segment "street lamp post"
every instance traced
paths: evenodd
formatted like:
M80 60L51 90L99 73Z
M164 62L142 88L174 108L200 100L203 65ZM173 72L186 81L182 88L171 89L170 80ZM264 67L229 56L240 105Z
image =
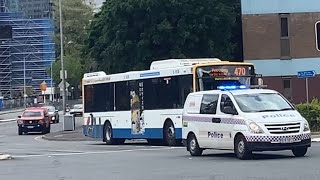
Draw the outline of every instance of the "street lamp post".
M64 60L63 55L64 57L63 46L63 34L62 17L62 3L61 1L63 0L59 0L59 8L60 24L60 39L61 53L60 58L61 62L62 78L62 84L63 88L62 92L63 100L63 114L65 114L66 106L66 90L65 73L64 64Z
M53 91L53 68L52 70L53 66L53 62L51 62L51 69L50 67L51 71L50 69L51 73L51 100L53 103L54 98Z
M24 100L24 107L26 108L27 107L26 102L26 95L27 97L26 88L26 57L24 54L24 58L22 59L24 59L23 64L24 62L24 92L23 90L24 94L23 92Z
M53 62L51 62L50 69L50 73L51 79L50 83L51 91L51 97L50 99L53 103L54 99L53 86ZM43 12L48 13L48 18L51 24L52 22L52 18L50 9L49 7L48 11L45 11Z

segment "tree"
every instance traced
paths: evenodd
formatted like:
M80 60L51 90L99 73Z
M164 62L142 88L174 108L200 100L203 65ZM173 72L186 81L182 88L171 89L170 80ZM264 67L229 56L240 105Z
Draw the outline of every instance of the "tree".
M107 0L102 7L102 11L97 14L92 22L89 33L89 37L84 50L86 54L90 55L99 65L99 69L111 73L121 72L131 70L147 69L152 61L161 59L174 58L216 57L229 60L234 58L234 54L239 53L239 43L232 39L235 30L238 30L236 18L239 17L240 5L238 0L160 0Z
M84 57L81 51L84 47L85 41L87 39L88 33L87 33L90 22L93 17L93 8L86 4L84 0L74 0L70 1L62 1L63 27L63 31L64 39L63 43L64 47L64 62L65 70L67 70L68 77L67 81L72 85L70 86L78 87L81 81L84 72L88 71L92 62L90 58ZM56 83L60 83L60 72L61 68L60 53L60 26L59 13L55 13L55 29L56 53L58 57L56 61L53 65L53 78ZM55 12L59 12L59 7L58 0L55 0Z

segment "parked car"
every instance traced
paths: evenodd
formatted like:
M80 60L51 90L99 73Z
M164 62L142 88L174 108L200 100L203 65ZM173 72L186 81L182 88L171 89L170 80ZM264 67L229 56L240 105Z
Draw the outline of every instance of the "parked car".
M18 128L18 134L21 135L24 133L35 132L40 132L43 134L50 133L51 125L50 126L50 121L48 111L46 108L39 107L36 107L32 108L27 108L20 117L19 115L18 118L17 122Z
M76 116L74 117L78 116L82 116L83 114L83 105L81 104L75 104L71 110L69 112L70 114Z
M49 118L52 124L53 123L59 123L59 114L57 109L53 106L43 106L43 107L48 109Z

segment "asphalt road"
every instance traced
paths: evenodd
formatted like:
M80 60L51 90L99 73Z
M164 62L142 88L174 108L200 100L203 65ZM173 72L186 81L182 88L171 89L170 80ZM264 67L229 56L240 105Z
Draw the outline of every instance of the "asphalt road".
M320 144L314 142L306 157L300 158L295 158L290 151L256 153L253 160L244 161L236 159L232 152L224 151L206 151L202 157L191 157L183 147L173 147L150 146L143 144L130 144L119 146L108 146L98 142L72 142L50 141L43 140L39 134L18 136L15 122L0 123L0 152L4 153L8 153L14 156L13 160L0 161L0 180L20 180L24 179L31 180L90 180L94 179L121 180L231 180L316 180L320 179L320 170L319 166L320 158ZM52 131L60 130L61 125L52 125Z

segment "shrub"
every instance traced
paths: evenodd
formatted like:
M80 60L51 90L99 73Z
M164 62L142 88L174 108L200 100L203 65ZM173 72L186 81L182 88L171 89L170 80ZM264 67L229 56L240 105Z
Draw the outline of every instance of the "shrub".
M311 103L303 103L296 105L297 110L300 112L300 113L309 123L311 131L319 131L320 129L320 101L317 99L313 99Z

